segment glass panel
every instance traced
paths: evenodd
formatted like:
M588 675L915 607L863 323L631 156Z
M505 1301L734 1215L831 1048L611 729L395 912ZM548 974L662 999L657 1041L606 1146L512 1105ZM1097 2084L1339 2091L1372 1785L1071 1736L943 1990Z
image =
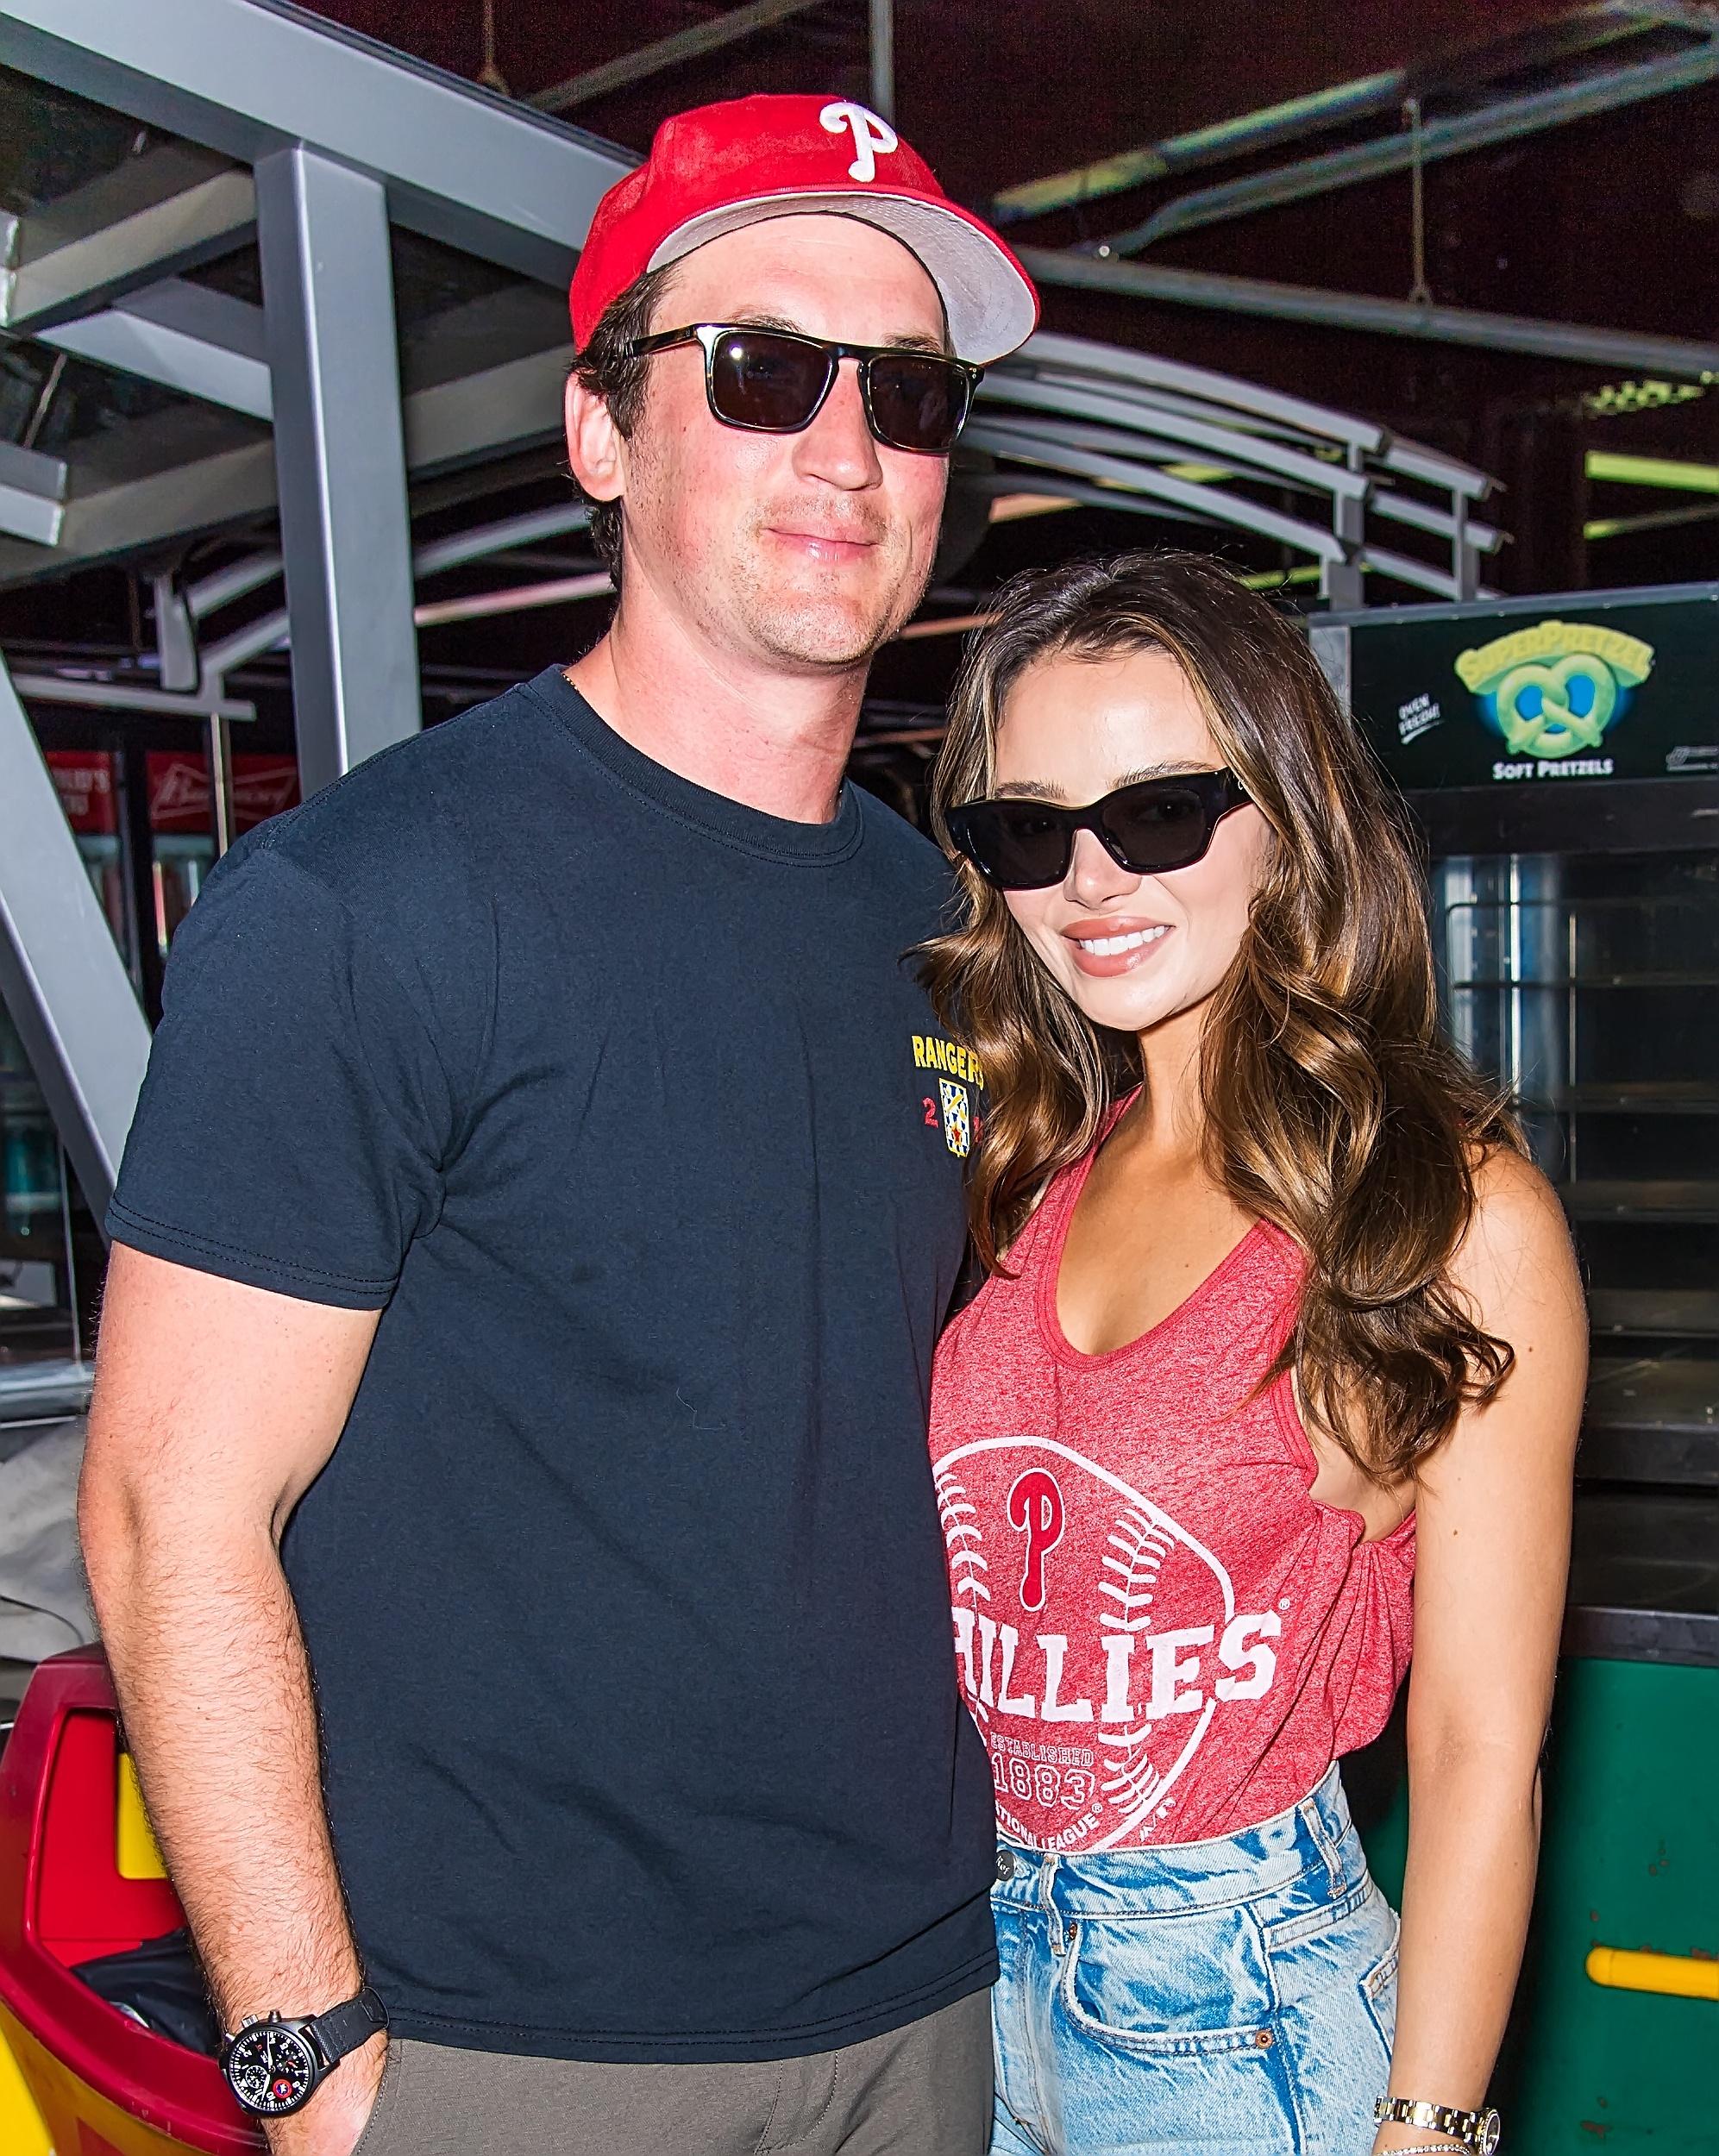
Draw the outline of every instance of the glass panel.
M1446 1014L1454 1038L1477 1063L1508 1081L1525 1106L1537 1158L1559 1185L1588 1278L1596 1353L1582 1458L1583 1471L1601 1479L1710 1485L1719 1478L1719 1067L1713 1021L1719 987L1719 858L1708 853L1629 855L1456 856L1434 863L1430 890Z
M71 1207L66 1163L45 1103L10 1017L0 1006L0 1424L45 1413L65 1412L76 1404L83 1388L80 1328L75 1306L68 1242Z

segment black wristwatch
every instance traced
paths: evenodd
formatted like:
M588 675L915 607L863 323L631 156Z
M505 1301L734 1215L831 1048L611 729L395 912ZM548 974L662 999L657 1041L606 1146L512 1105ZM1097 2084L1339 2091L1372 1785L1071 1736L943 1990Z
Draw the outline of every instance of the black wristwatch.
M357 1996L315 2017L286 2018L277 2012L245 2021L235 2033L223 2036L219 2056L220 2067L237 2103L247 2113L263 2117L282 2117L301 2109L335 2065L387 2027L386 2011L378 1993L367 1986Z

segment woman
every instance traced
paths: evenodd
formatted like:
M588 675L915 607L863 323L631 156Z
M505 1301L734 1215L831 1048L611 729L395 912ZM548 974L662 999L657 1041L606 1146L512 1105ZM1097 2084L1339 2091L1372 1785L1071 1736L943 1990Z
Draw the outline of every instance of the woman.
M980 1057L985 1118L971 1181L972 1228L990 1277L939 1348L932 1426L963 1686L991 1750L999 1802L996 2151L1010 2156L1484 2147L1497 2132L1484 2100L1519 1965L1536 1865L1539 1759L1553 1687L1586 1350L1584 1303L1560 1212L1505 1108L1439 1038L1430 947L1413 862L1378 776L1296 629L1208 561L1137 555L1023 575L966 658L934 787L934 820L962 867L966 921L923 954L944 1022ZM1416 1650L1408 1718L1411 1826L1402 1930L1369 1877L1334 1762L1380 1732L1408 1662L1412 1598Z

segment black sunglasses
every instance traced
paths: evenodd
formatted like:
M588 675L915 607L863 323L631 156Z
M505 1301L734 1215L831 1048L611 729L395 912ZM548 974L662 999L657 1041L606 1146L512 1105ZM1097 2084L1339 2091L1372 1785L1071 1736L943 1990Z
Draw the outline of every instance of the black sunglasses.
M871 347L824 340L799 333L731 324L699 323L636 339L623 348L625 355L642 357L695 342L704 349L706 396L712 416L728 426L760 432L794 433L810 426L835 383L841 360L856 360L864 413L872 435L885 445L912 453L941 454L950 452L965 422L983 369L953 357L894 347Z
M1088 805L1070 809L1031 797L1006 796L971 802L947 812L947 824L955 844L991 884L1002 890L1043 888L1063 881L1068 872L1077 832L1092 830L1117 864L1132 874L1157 874L1189 866L1207 854L1218 823L1250 798L1233 771L1227 768L1144 780L1118 789Z

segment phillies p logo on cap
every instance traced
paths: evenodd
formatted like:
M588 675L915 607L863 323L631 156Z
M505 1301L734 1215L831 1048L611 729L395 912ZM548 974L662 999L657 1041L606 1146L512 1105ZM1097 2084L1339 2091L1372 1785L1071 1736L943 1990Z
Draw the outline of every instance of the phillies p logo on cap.
M808 214L837 214L860 219L890 234L918 258L939 289L955 355L982 366L1014 350L1037 326L1037 292L1014 255L982 220L950 200L923 160L879 116L856 102L799 95L759 95L706 106L672 116L658 129L647 160L611 189L599 204L572 282L570 304L575 348L584 349L606 309L646 273L680 259L708 241L763 219Z
M856 182L870 183L877 175L874 151L894 152L899 148L899 138L887 122L864 107L850 102L837 102L825 106L820 116L820 123L833 134L846 128L851 129L857 152L848 172Z

